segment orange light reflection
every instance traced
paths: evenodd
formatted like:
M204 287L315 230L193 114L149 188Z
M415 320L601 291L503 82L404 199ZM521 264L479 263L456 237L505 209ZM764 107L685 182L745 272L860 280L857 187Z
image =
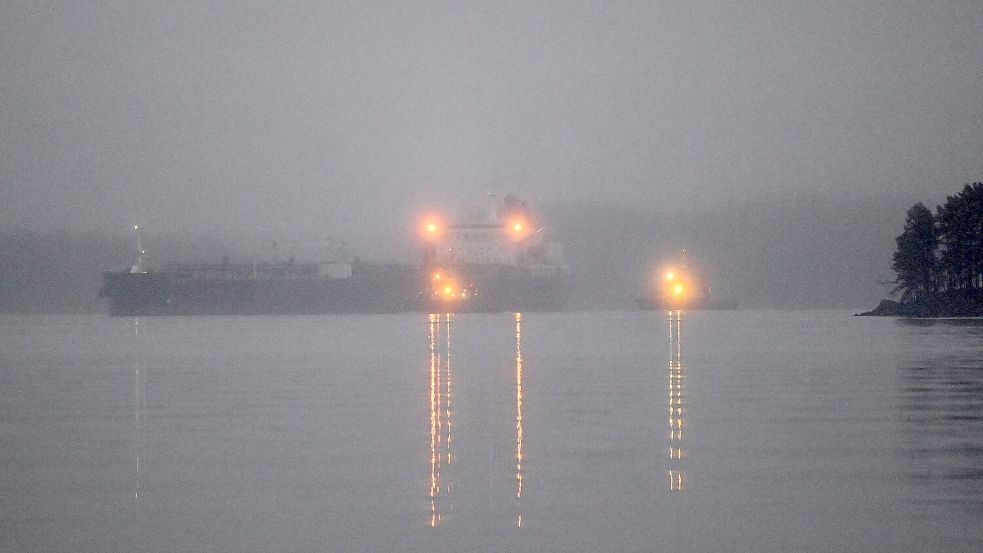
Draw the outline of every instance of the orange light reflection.
M683 402L684 390L684 368L681 352L681 339L682 311L674 310L668 312L669 339L668 384L668 394L669 410L668 419L670 431L669 436L669 457L670 461L669 476L669 491L682 491L684 487L684 473L678 462L686 455L683 448L684 408Z
M447 496L451 490L451 481L448 477L448 469L455 458L451 450L452 432L451 387L452 378L451 369L451 331L453 315L429 314L430 370L429 397L430 409L430 483L428 496L430 505L429 527L435 527L443 521L443 511L446 510ZM445 322L442 338L441 333L441 321Z
M516 523L517 527L522 527L523 522L521 504L521 500L523 489L523 471L522 467L523 457L523 450L522 387L523 365L521 347L522 314L517 311L514 315L515 327L515 358L516 380L516 497L520 502Z
M438 427L439 412L438 407L438 376L439 358L437 350L437 344L439 329L439 316L435 314L429 314L430 363L430 487L429 491L430 509L430 527L436 527L440 519L437 507L437 499L439 492L439 471L438 442L439 438Z

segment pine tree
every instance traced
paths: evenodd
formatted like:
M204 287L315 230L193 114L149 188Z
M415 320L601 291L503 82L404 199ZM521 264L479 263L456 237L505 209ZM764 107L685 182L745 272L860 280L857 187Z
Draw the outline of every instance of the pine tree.
M898 248L894 255L893 268L897 274L895 293L903 292L902 301L907 301L925 299L935 295L939 289L938 260L935 253L939 243L939 236L934 217L929 209L920 202L908 210L904 230L896 239Z
M948 196L945 204L937 208L938 233L943 249L941 257L941 266L945 273L947 288L951 290L961 289L972 290L983 287L983 183L967 184L961 192L954 196Z

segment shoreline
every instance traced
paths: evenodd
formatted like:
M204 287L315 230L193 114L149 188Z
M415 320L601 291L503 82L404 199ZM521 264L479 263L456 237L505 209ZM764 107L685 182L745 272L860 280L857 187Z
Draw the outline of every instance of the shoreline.
M979 318L983 317L983 290L961 290L949 293L938 294L927 298L922 298L906 302L900 302L886 299L881 301L875 309L865 312L856 314L856 316L876 316L899 317L926 319L960 319Z

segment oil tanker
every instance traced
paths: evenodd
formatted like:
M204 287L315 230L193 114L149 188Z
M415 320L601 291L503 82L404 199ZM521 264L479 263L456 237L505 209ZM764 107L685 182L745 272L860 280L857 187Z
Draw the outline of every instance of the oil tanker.
M216 264L173 264L150 270L143 263L144 252L138 226L134 228L137 234L136 264L126 270L104 272L101 295L107 299L109 314L119 316L186 315L228 315L429 312L555 311L564 308L569 270L563 260L562 246L545 227L538 226L526 203L508 195L503 202L482 216L452 220L433 214L421 221L420 236L421 254L419 264L369 263L356 258L314 262L231 263L228 259Z

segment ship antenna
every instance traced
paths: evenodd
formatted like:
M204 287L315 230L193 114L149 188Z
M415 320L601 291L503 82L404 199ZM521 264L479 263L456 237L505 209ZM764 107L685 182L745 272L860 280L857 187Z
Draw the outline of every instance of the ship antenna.
M146 253L142 246L142 239L139 225L134 225L133 227L135 234L137 258L136 259L136 263L131 269L130 273L142 273L146 272L143 267L143 255Z

